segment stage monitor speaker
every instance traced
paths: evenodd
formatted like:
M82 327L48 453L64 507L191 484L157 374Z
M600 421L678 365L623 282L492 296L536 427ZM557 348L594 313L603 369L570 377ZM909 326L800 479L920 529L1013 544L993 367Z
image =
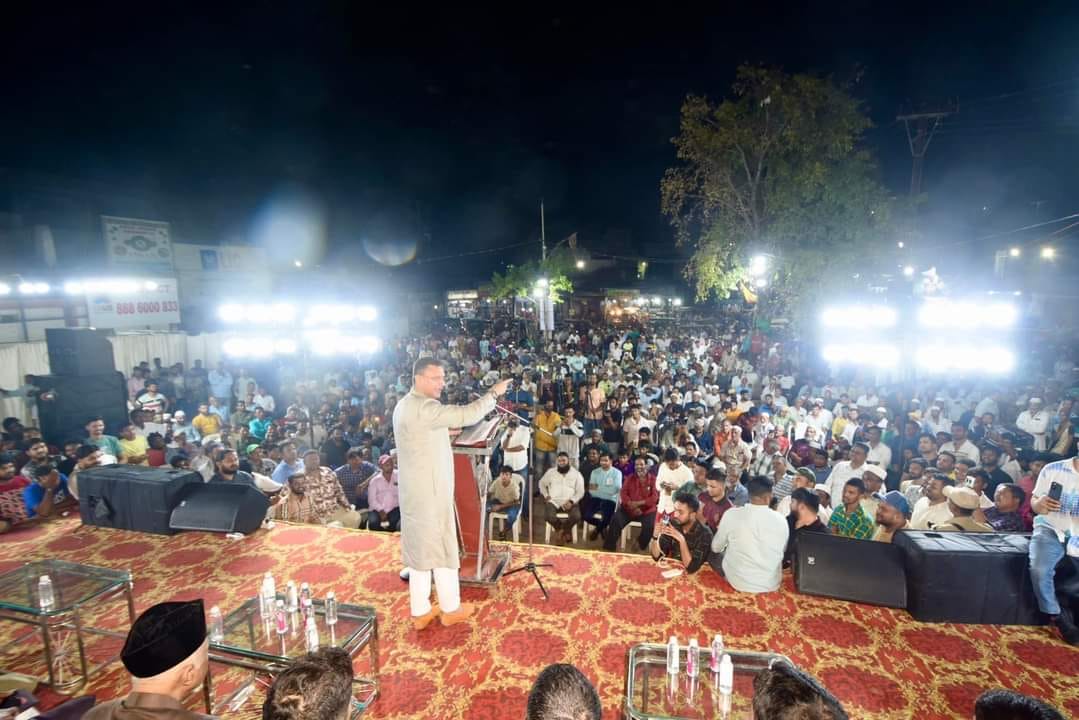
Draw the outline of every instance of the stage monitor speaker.
M51 393L53 399L38 399L38 409L42 432L46 440L58 446L67 441L86 437L85 424L92 417L101 416L105 422L107 433L117 435L122 424L128 421L126 382L122 374L114 370L104 374L81 376L48 375L36 377L35 383L42 393Z
M85 328L48 328L45 332L51 374L61 376L83 376L100 375L116 371L112 345L104 331Z
M902 550L889 543L854 539L822 532L806 532L799 534L795 570L795 581L798 591L802 593L895 608L905 608L907 604L907 588Z
M202 477L197 471L115 464L87 469L78 473L77 482L81 519L84 524L159 534L174 534L170 525L171 513L181 500L185 487L205 484Z
M1029 573L1028 556L1029 536L1015 533L972 533L904 530L895 535L894 542L904 552L908 590L908 610L914 619L925 622L1037 625L1044 623L1036 602Z
M260 527L269 509L269 502L264 494L252 486L242 483L214 482L186 488L181 500L172 512L169 526L174 530L198 530L249 534Z

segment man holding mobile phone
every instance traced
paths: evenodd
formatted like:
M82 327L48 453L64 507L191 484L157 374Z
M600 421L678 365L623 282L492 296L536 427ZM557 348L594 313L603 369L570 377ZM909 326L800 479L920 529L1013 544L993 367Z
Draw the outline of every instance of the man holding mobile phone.
M1074 646L1079 646L1079 631L1069 607L1060 603L1057 598L1054 578L1057 565L1066 556L1075 564L1079 565L1079 456L1047 464L1041 469L1032 493L1031 507L1036 516L1029 546L1029 564L1034 591L1041 611L1048 615L1050 623L1056 627L1065 641Z

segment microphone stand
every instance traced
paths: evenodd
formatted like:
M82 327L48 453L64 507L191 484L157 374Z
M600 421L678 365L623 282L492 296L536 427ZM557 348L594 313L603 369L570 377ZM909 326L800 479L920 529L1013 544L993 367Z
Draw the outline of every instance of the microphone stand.
M545 600L549 600L549 595L538 573L538 567L553 567L553 563L535 563L534 558L534 537L533 512L535 500L532 494L534 478L533 473L529 471L526 488L521 489L527 492L526 498L528 502L528 542L527 561L519 567L511 568L503 573L504 577L523 571L529 572L535 580ZM498 406L496 401L495 410L504 416L516 418L528 426L533 426L530 421L515 413ZM554 434L541 428L536 429L554 437Z

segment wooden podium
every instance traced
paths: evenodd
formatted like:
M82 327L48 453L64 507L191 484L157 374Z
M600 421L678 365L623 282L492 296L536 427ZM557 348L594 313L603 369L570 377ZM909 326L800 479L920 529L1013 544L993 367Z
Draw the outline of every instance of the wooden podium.
M461 551L460 583L467 585L494 586L511 562L511 552L492 552L487 535L487 493L492 474L487 466L503 432L501 416L463 429L453 441L455 491L454 491L459 543Z

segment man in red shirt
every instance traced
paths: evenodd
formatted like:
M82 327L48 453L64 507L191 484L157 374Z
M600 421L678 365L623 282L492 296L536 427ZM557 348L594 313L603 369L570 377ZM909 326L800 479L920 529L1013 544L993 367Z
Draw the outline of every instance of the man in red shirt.
M25 505L23 499L23 491L31 483L28 479L16 474L15 463L16 457L14 453L7 452L0 454L0 533L8 532L13 525L26 519Z
M652 535L659 497L654 473L650 472L646 461L639 456L634 463L634 473L623 480L620 496L620 505L612 520L604 541L604 549L613 551L623 529L631 522L636 521L641 523L641 530L637 540L641 551L646 548Z

